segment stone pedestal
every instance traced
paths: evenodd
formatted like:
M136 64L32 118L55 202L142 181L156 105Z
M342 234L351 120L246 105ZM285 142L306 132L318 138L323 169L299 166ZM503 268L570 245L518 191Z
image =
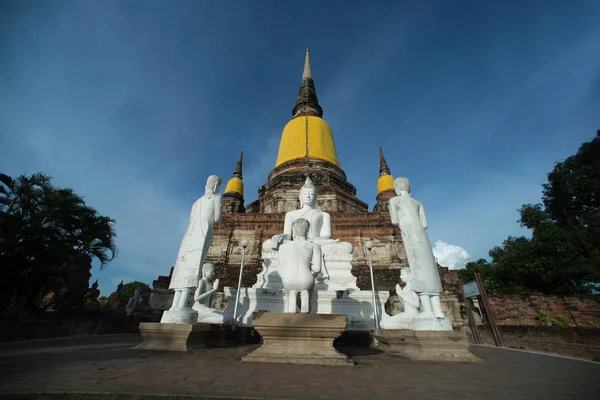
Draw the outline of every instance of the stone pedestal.
M262 345L258 349L242 358L244 362L261 362L345 366L353 366L355 362L347 356L337 351L333 346L333 341L343 333L347 324L347 315L304 314L298 313L274 313L254 312L252 317L254 329L262 336Z
M412 321L415 330L420 331L453 331L452 323L450 319L445 317L444 318L436 317L433 315L428 315L424 313L421 313L414 317Z
M314 290L311 294L310 312L318 314L345 314L348 318L347 330L355 330L370 331L374 329L373 301L371 292L358 290ZM253 326L252 316L255 311L262 312L283 313L287 306L287 297L284 289L241 288L240 304L238 305L236 323L240 326ZM224 319L228 324L233 318L233 312L235 304L237 289L226 286L224 291L228 301L227 307L224 312ZM389 291L378 291L376 296L378 304L378 318L381 319L385 304L389 296Z
M422 361L477 362L483 361L471 353L468 348L468 341L466 333L461 331L426 331L402 330L381 330L374 332L374 337L382 344L388 347L390 351L399 353L412 359Z
M158 323L143 322L138 326L143 339L142 343L135 347L137 349L149 350L180 351L184 352L206 347L216 347L225 346L229 343L234 341L233 333L230 326L225 325L205 324Z

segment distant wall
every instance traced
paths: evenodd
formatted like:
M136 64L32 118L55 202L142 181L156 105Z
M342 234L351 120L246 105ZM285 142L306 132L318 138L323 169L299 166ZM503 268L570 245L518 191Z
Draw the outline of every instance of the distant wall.
M538 310L542 310L548 313L551 319L556 318L560 314L568 318L572 326L579 327L591 327L590 321L596 324L600 324L600 295L576 296L563 296L529 295L488 295L491 308L498 325L537 325L536 316Z
M588 328L574 328L552 327L530 326L498 326L504 347L519 349L524 349L545 352L600 361L600 329ZM495 345L489 328L487 326L479 326L478 331L483 344Z
M76 316L78 317L64 318L50 317L34 319L20 320L6 320L0 321L0 342L6 342L29 339L50 338L77 335L111 334L118 333L133 333L138 332L139 318L134 318L111 316Z

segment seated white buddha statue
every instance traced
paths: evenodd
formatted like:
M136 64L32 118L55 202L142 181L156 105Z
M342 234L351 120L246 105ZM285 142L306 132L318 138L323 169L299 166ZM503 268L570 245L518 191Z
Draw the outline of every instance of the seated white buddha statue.
M295 221L300 218L308 220L310 224L310 228L307 235L307 240L313 243L321 245L322 254L352 254L353 250L352 244L347 242L341 242L332 238L331 217L329 213L321 211L316 208L317 196L316 189L309 177L307 177L304 185L300 190L299 198L301 205L300 209L292 211L286 213L283 233L266 240L263 244L263 250L268 251L277 251L280 244L284 242L292 239L292 228Z

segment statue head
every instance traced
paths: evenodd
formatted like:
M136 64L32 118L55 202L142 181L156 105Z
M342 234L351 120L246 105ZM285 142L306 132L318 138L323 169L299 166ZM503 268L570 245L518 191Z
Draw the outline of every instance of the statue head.
M214 276L214 272L215 268L214 264L210 263L205 263L202 268L202 276L208 279L210 279Z
M299 199L302 206L306 205L315 206L316 204L317 196L316 189L312 181L307 176L305 183L300 190Z
M303 218L299 218L293 223L292 228L294 238L297 237L302 237L306 238L307 234L309 230L310 224L308 220Z
M205 193L208 194L212 194L217 193L220 191L220 187L222 182L221 178L216 175L210 175L207 180L205 188Z
M135 296L140 296L142 292L142 290L140 286L138 286L135 291Z
M411 272L409 267L403 267L400 272L400 278L405 284L409 284L411 281Z
M405 191L409 193L410 195L410 183L407 177L399 177L394 180L394 186L396 194L399 195L401 191Z
M92 284L91 288L95 290L96 288L97 290L98 284L98 279Z

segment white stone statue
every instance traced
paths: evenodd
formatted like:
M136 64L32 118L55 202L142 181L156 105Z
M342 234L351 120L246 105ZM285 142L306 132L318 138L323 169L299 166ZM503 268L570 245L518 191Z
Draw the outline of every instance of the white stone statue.
M209 247L213 238L213 226L220 221L222 214L222 197L218 194L221 184L221 178L215 175L208 176L205 190L205 194L193 204L188 227L184 235L176 261L169 288L175 290L172 307L164 313L161 322L180 323L195 323L197 318L196 312L189 307L188 302L191 294L199 281L200 267L204 262Z
M389 209L392 223L400 228L401 233L406 252L412 279L412 290L418 293L424 311L416 317L422 321L414 321L416 330L421 325L424 329L441 330L448 329L449 320L445 316L442 310L440 298L442 287L436 263L433 255L432 248L427 232L427 223L424 206L410 196L410 184L408 178L400 177L393 182L397 196L389 199ZM420 324L427 319L432 321Z
M385 329L413 329L413 319L419 312L420 301L418 295L412 288L412 281L410 269L411 268L405 267L401 269L400 276L401 279L405 284L402 289L397 283L396 290L398 297L402 300L403 306L403 311L390 317L384 317L381 322L381 327Z
M202 323L223 324L223 312L211 308L212 295L217 292L219 287L219 279L214 280L214 286L211 282L214 275L215 266L211 263L204 263L202 270L202 279L198 282L198 286L194 295L194 304L192 308L198 313L198 323Z
M294 237L293 241L287 241L279 246L279 261L280 267L279 271L288 299L288 304L286 312L294 313L297 311L296 302L298 292L301 296L301 313L308 313L310 301L309 291L313 288L315 281L315 276L321 271L322 261L322 255L320 245L307 241L307 234L310 228L310 224L308 220L303 218L299 218L294 221L292 228Z
M299 198L301 205L300 209L288 212L285 214L284 230L283 234L275 235L263 243L263 250L268 251L276 250L280 244L292 239L293 234L292 229L293 224L297 219L302 218L307 219L311 225L307 235L307 240L321 246L323 254L352 254L353 250L353 244L332 239L331 218L330 214L316 209L317 196L316 189L309 177L307 177L304 185L300 190Z

